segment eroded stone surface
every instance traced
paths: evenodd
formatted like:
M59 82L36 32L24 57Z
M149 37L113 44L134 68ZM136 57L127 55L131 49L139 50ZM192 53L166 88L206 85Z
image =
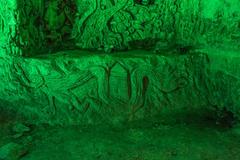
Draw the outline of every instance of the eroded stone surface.
M134 51L126 55L121 53L113 55L97 54L82 52L83 56L79 56L79 51L73 51L63 52L50 56L43 56L32 58L11 57L6 61L2 61L3 68L1 83L1 93L2 103L22 114L30 121L34 123L43 122L53 124L75 124L96 123L101 122L115 124L122 122L146 118L166 112L188 108L210 107L225 108L231 111L237 116L239 116L239 90L240 86L239 75L238 53L232 54L232 59L224 55L214 54L218 51L203 50L192 54L179 55L169 54L164 54L160 55Z
M26 154L27 151L23 146L16 143L11 142L1 147L0 148L0 159L3 160L18 160L20 158L25 154Z
M0 5L0 34L1 41L0 48L7 50L7 54L28 56L55 50L72 48L97 49L107 52L111 52L115 50L122 50L134 48L151 49L158 51L164 48L168 49L179 45L185 47L190 45L197 48L201 45L206 46L227 46L230 48L239 48L240 34L240 13L239 11L240 5L239 1L235 0L218 1L214 0L149 0L58 0L1 0Z

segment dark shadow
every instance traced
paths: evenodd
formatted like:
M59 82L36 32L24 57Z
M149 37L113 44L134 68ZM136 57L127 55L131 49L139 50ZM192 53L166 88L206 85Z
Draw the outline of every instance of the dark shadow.
M155 2L155 0L134 0L135 5L136 4L143 5L153 5Z
M11 123L18 122L23 122L27 120L26 116L24 116L21 112L19 108L15 108L11 103L3 99L0 99L0 126L3 126Z
M154 38L145 38L147 39L138 40L130 41L129 43L129 47L132 49L139 49L148 50L152 50L156 47L157 43L161 40L160 39Z
M236 117L234 117L233 113L224 109L220 110L216 110L216 109L211 107L195 108L187 108L186 106L186 109L176 110L170 110L167 112L163 114L161 113L158 115L144 119L130 122L124 122L124 126L127 128L157 128L163 126L181 126L196 129L200 129L198 130L210 128L223 131L223 130L227 130L233 127L234 127L234 125L238 123L238 121Z

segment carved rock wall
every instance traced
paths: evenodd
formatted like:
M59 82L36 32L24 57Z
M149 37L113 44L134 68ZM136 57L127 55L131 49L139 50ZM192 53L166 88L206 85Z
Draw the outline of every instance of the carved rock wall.
M23 115L32 123L69 124L92 124L101 123L118 124L124 122L152 117L167 112L182 110L193 110L206 107L226 108L231 111L237 116L239 116L239 99L240 77L238 69L240 67L236 58L229 59L224 56L220 57L213 55L204 54L199 52L192 55L154 55L147 52L133 52L126 55L124 53L116 55L104 55L85 53L77 51L70 52L61 52L56 55L34 58L26 58L12 57L10 65L3 61L1 63L8 70L8 74L2 76L5 80L1 79L1 90L2 106L9 109L17 111L18 115Z
M26 56L40 54L45 54L61 50L75 48L101 50L108 52L130 49L142 48L156 50L156 51L170 49L179 46L193 46L197 48L204 46L213 46L235 48L239 49L240 33L240 2L236 0L217 1L215 0L136 0L71 0L67 1L63 0L2 0L1 3L0 17L2 26L0 30L6 35L6 39L1 41L5 43L11 43L11 49L8 47L8 53L18 55L22 53ZM12 26L10 31L8 25Z
M16 17L17 4L12 0L13 1L7 0L4 0L0 1L0 43L0 56L6 56L4 55L9 54L13 55L14 54L19 55L20 53L20 51L18 46L13 40L17 33L17 27L18 23Z
M1 0L0 5L0 63L1 67L0 76L0 107L13 110L35 123L43 122L54 124L71 124L104 122L112 124L150 117L167 111L190 108L209 107L223 108L225 107L239 117L239 84L239 32L240 27L239 20L238 1L225 1L225 3L216 3L194 0L190 1L182 0L173 1L168 0L144 1L119 0L111 1L105 0L53 1ZM20 56L48 53L52 50L58 49L62 50L76 48L97 49L109 52L116 50L141 48L158 50L162 55L143 51L130 51L112 55L106 55L101 52L67 51L59 52L55 55L26 58ZM207 49L200 52L191 50L192 54L183 54L183 52L172 52L168 50L178 46L197 45L199 44L210 45L227 45L238 50L234 53L229 50L211 50ZM169 55L163 55L162 50L168 51ZM210 4L218 6L209 8Z
M127 0L119 1L100 1L91 1L91 3L85 0L86 5L78 3L80 8L78 11L80 16L76 18L76 24L73 32L76 36L77 45L83 48L97 48L109 51L119 49L127 49L137 47L162 49L167 46L172 49L176 44L185 45L191 45L196 46L203 45L220 45L235 41L235 42L239 42L240 28L239 29L240 17L240 13L238 9L240 5L239 1L229 1L219 2L212 0L209 1L205 0L200 1L198 0L178 0L174 1L170 0L138 1ZM239 47L238 43L234 43L235 47ZM91 6L86 9L82 9L86 6ZM143 46L146 42L148 46Z

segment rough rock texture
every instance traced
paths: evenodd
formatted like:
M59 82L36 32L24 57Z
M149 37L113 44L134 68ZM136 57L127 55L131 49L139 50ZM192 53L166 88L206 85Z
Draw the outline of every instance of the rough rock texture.
M0 148L0 159L3 160L17 160L21 158L25 153L26 155L27 150L22 146L16 143L10 142L12 143L9 143L1 147Z
M187 0L165 0L143 1L139 0L105 1L102 0L94 1L95 0L82 2L83 4L78 3L80 16L76 19L76 23L73 34L77 35L76 40L78 46L85 48L103 48L108 50L109 48L118 49L122 49L134 47L140 42L138 41L148 43L151 39L153 46L147 46L150 47L161 47L165 43L171 46L175 44L188 45L206 45L211 43L216 45L236 40L232 37L239 38L240 28L239 29L240 16L238 9L240 5L239 1L227 1L221 2L202 0ZM141 45L140 47L144 48L146 47Z
M4 45L9 54L29 56L64 49L80 48L89 49L98 49L107 52L136 48L152 49L160 50L166 46L170 48L176 45L188 46L189 45L197 47L200 45L223 46L231 44L230 48L239 48L240 34L240 11L239 13L240 4L238 0L227 0L223 1L209 0L67 0L0 0L0 32L1 38L7 38L1 41L10 45Z
M123 122L140 119L147 118L167 112L188 109L195 109L201 107L207 107L226 108L239 116L239 106L240 102L239 93L240 84L239 77L239 52L228 53L232 56L227 56L216 50L207 50L182 55L176 54L165 54L159 55L141 51L133 51L129 53L121 53L113 55L109 55L86 52L73 51L63 52L50 56L42 56L31 58L11 57L10 60L0 62L7 74L2 75L0 91L2 103L23 115L32 123L69 124L103 123L118 124Z
M17 3L16 5L15 1L5 0L1 0L3 1L0 1L0 41L0 53L1 57L6 55L4 54L19 55L21 54L21 49L20 51L19 47L15 41L13 40L17 33L16 34L17 28L17 23L16 19L15 12L17 9Z
M149 117L174 110L199 107L226 108L239 117L239 76L238 65L240 37L240 23L239 0L227 0L223 1L209 0L69 0L0 0L0 95L0 107L15 111L34 123L43 122L54 124L93 123L101 122L116 123ZM106 56L102 51L108 52L126 50L126 52L116 53ZM93 49L92 53L75 49ZM214 48L221 46L221 50L211 50L208 46ZM143 51L136 51L133 49L151 50L151 52ZM55 52L51 51L62 50L62 52Z

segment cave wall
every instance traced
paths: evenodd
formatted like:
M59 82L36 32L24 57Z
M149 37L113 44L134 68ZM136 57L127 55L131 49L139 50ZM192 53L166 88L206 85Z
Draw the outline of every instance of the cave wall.
M239 42L239 36L240 30L239 26L240 20L240 13L238 9L240 6L240 2L236 1L190 0L172 0L138 1L124 0L122 1L101 1L87 1L80 3L78 3L80 8L78 10L80 16L76 18L76 24L73 32L76 36L77 45L84 48L102 48L106 50L116 49L126 49L143 46L144 49L146 47L141 44L150 43L155 48L168 46L172 47L176 44L185 45L215 45L224 44L228 42ZM84 7L84 3L88 4L87 10ZM152 39L152 44L148 41Z
M107 123L116 124L127 121L143 119L167 112L172 112L180 110L193 110L205 107L210 108L226 108L240 119L239 100L240 77L239 68L239 20L238 1L181 1L160 1L132 1L128 0L110 1L97 0L93 1L82 0L76 1L27 1L1 0L0 5L0 35L1 40L0 47L0 109L13 111L33 123L68 124ZM47 54L59 50L66 50L74 48L101 50L108 52L116 50L135 49L152 49L161 53L162 50L176 47L178 45L186 45L201 46L190 53L175 52L168 54L152 54L152 52L141 51L121 52L121 54L101 54L97 51L89 52L76 50L72 51L62 51L57 54ZM45 56L31 57L24 57L39 54L46 54ZM233 52L228 48L237 49ZM227 49L222 49L224 45Z
M9 49L10 54L20 55L22 54L26 56L40 54L44 54L61 50L77 48L82 49L96 49L110 52L114 51L140 48L151 49L157 51L175 47L179 45L199 47L208 46L239 48L240 34L240 2L236 0L232 1L228 0L223 1L209 0L125 0L72 0L68 1L62 0L45 1L41 0L3 0L1 2L1 12L0 10L2 28L1 31L5 34L7 39L2 40L3 43L12 43L11 48L15 45L14 49ZM8 25L12 26L9 31Z
M57 0L52 1L50 0L4 0L0 2L0 13L1 23L2 27L0 33L4 35L5 39L2 40L2 45L6 44L11 43L11 45L6 46L7 54L14 55L22 55L26 56L39 54L48 53L54 50L60 50L64 48L68 48L70 45L69 41L72 29L73 11L75 14L74 6L71 7L72 1Z
M236 120L240 120L240 91L239 52L234 52L215 50L200 50L194 54L176 55L162 55L154 54L144 51L140 54L133 51L127 54L125 52L120 54L100 55L98 53L73 51L62 52L56 55L52 55L32 58L14 57L7 61L0 58L1 69L7 72L1 71L0 96L0 110L4 111L9 110L26 121L33 124L43 123L55 125L92 124L109 124L118 126L125 123L140 120L149 120L156 116L174 115L174 113L197 112L203 110L210 110L221 113L225 109L233 114Z
M20 54L20 52L19 48L15 42L13 40L17 33L17 25L18 23L16 17L17 4L13 1L6 0L2 0L1 2L0 0L0 54L1 56L5 56L7 54Z

